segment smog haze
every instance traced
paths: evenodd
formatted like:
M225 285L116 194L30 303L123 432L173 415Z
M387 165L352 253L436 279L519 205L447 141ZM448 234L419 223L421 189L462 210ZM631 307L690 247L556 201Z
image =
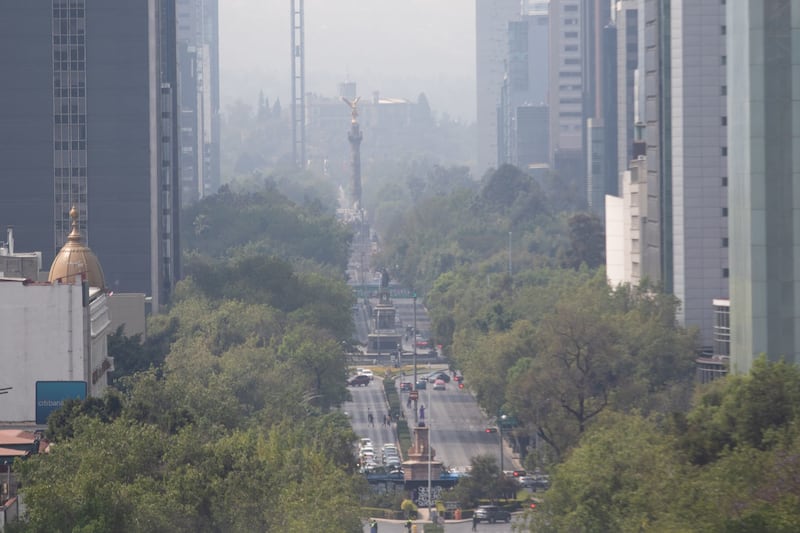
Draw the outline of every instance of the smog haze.
M349 80L357 83L359 95L368 99L377 90L381 96L414 100L424 91L434 112L469 122L475 119L475 56L474 3L470 0L306 0L304 4L305 20L305 51L306 91L328 96L336 96L338 83ZM282 105L288 106L291 96L291 2L287 0L221 0L219 4L221 92L223 110L236 99L254 105L261 89L270 101L280 98Z

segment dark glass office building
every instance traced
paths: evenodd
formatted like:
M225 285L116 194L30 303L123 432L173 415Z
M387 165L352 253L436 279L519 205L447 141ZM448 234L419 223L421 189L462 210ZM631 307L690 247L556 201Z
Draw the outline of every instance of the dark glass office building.
M154 311L168 301L179 271L178 219L180 202L178 173L176 28L174 0L0 0L0 70L2 77L0 93L0 226L13 226L19 249L43 251L43 262L47 266L70 232L69 210L74 205L78 208L80 231L103 264L107 285L111 291L144 293L152 297Z

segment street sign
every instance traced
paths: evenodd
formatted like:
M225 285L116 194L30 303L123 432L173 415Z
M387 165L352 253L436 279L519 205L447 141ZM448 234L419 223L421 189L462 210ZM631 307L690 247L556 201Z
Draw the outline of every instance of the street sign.
M417 400L419 396L419 394L417 390L413 390L409 392L409 398L412 400Z

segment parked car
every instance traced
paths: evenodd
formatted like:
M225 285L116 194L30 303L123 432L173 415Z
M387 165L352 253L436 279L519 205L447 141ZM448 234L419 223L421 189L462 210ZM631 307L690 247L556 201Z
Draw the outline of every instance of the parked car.
M490 523L494 523L498 521L510 522L511 518L511 514L507 511L495 505L481 505L475 511L475 516L479 521L485 521Z
M362 375L355 376L349 380L348 385L353 386L368 386L372 380L366 375Z

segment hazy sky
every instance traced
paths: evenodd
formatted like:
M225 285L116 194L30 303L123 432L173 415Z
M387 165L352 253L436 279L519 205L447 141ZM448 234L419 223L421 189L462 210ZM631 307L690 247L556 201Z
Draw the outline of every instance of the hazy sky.
M328 96L337 95L337 84L348 79L357 83L359 96L370 98L375 90L383 96L415 100L421 92L426 93L432 109L466 121L475 121L475 57L474 0L305 0L306 91ZM260 89L272 103L279 97L285 109L291 99L291 58L289 54L291 35L291 0L219 0L221 85L223 111L228 104L238 99L255 104Z

